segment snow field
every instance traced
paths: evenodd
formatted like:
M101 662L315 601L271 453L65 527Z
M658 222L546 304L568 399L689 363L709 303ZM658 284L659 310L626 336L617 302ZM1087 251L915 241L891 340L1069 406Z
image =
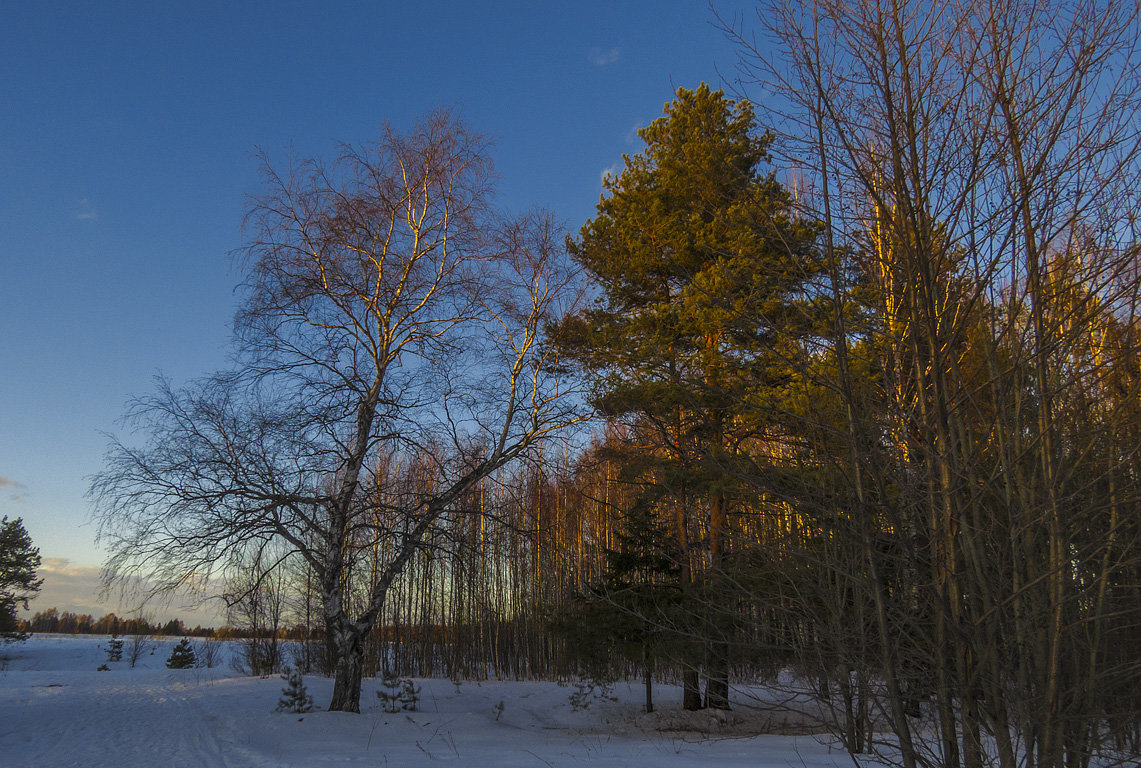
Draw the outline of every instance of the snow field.
M0 767L39 768L74 766L85 768L231 768L355 766L425 766L440 763L501 768L584 765L640 768L707 765L719 768L827 768L852 764L845 754L810 735L748 735L748 728L719 729L715 715L702 713L688 723L705 731L661 731L682 722L679 690L670 686L656 686L655 697L661 712L641 714L642 690L638 685L615 685L615 701L596 699L585 709L574 711L569 700L575 687L543 682L453 682L422 679L419 711L385 714L375 695L381 681L365 679L361 715L317 711L302 715L273 712L285 682L276 676L264 679L236 675L226 659L215 669L166 670L164 663L177 639L165 639L132 670L126 660L109 664L111 671L95 671L106 659L106 636L42 636L0 648L9 659L0 675ZM320 708L329 702L332 680L307 677L305 683ZM749 723L749 707L738 706L730 720Z

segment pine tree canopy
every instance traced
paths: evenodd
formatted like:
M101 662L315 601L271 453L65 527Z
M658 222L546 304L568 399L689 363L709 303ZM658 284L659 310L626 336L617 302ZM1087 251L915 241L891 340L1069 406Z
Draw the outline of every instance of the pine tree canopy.
M633 413L666 414L679 407L724 408L745 380L782 378L773 350L789 329L805 322L797 301L805 283L820 272L814 245L818 224L797 216L792 198L771 172L764 172L771 135L757 132L752 107L702 85L695 90L680 89L663 116L638 132L646 146L642 153L624 157L624 171L606 178L597 214L568 245L574 258L593 276L602 294L593 307L562 324L556 336L565 350L595 377L594 402L608 416Z
M41 562L38 548L34 547L20 517L10 522L6 516L0 519L0 638L10 640L25 637L16 632L16 610L19 605L27 609L28 602L41 588L43 580L35 577Z
M166 662L166 666L171 669L185 669L195 666L196 662L196 656L189 639L183 638L173 649L170 656Z

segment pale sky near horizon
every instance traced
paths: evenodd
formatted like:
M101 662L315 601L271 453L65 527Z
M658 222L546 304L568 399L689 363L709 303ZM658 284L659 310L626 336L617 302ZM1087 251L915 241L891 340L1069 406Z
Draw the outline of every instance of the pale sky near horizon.
M299 156L332 156L337 144L369 141L386 119L401 129L435 106L455 107L472 127L494 139L501 203L512 210L546 206L575 231L595 212L602 174L642 147L635 130L659 116L678 86L725 85L737 55L703 0L498 2L428 0L420 3L373 2L9 3L0 13L0 349L0 516L21 517L45 560L46 590L33 606L99 613L121 608L95 599L92 590L103 552L96 547L85 490L128 399L149 392L158 372L180 382L225 366L237 275L226 254L240 245L244 198L259 191L256 147L283 161L290 149ZM754 14L746 0L716 0L721 15Z

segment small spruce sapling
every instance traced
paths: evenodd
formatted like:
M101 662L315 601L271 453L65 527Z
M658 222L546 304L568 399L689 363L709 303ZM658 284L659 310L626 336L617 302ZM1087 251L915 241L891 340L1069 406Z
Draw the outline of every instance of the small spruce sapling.
M107 662L120 662L122 659L124 641L116 635L113 635L106 649L107 657Z
M573 711L580 711L588 709L592 703L598 700L609 701L618 701L617 697L613 695L612 683L594 679L582 679L575 683L576 691L570 695L569 700Z
M312 711L314 707L312 696L308 694L301 672L299 668L290 669L287 667L282 673L281 677L287 683L283 690L275 711L302 714Z
M417 711L421 688L414 685L412 679L402 678L393 673L384 673L381 680L382 689L377 691L377 696L381 703L383 712L392 714L402 711Z
M412 679L402 679L401 683L400 700L401 708L406 711L417 711L419 702L420 686L414 686Z
M172 669L186 669L195 666L196 659L194 650L190 642L187 638L183 638L173 649L170 656L166 662L166 667Z
M399 712L401 707L401 690L402 684L400 679L395 673L385 672L382 676L381 683L382 689L377 691L377 696L381 703L382 709L385 713L393 714Z

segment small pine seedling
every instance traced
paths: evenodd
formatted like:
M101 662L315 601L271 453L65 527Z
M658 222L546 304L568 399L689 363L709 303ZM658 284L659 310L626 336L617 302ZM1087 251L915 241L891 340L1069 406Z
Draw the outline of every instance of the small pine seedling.
M385 713L393 714L399 712L401 707L401 694L402 682L400 678L393 673L387 672L383 674L381 681L382 689L377 691L377 696L381 703L382 709Z
M613 696L611 684L602 681L592 680L580 680L575 683L576 691L570 695L570 703L573 711L580 711L588 709L595 700L617 701L617 697Z
M400 701L401 709L408 711L417 711L419 701L420 687L414 685L412 679L401 679Z
M286 712L298 714L303 714L313 710L313 698L308 693L303 681L302 675L299 669L292 669L286 668L282 673L281 677L287 684L282 690L282 695L275 709L276 712Z
M505 706L504 701L500 700L493 708L493 712L495 716L495 720L498 721L503 713Z
M113 635L106 649L107 657L107 662L118 662L122 660L122 657L124 641L116 635Z

